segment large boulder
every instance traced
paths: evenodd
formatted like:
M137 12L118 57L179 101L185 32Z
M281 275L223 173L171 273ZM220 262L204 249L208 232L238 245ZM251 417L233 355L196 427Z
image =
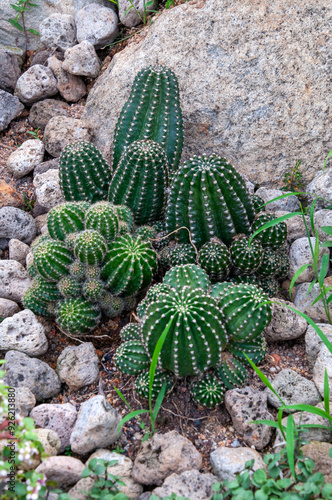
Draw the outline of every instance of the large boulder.
M326 27L332 8L325 0L303 0L300 11L292 1L276 0L273 4L243 0L211 0L190 5L183 4L163 13L148 29L146 36L139 43L130 45L114 57L109 67L96 83L89 96L84 117L95 132L97 145L106 154L110 153L115 125L122 107L129 96L131 85L137 72L148 65L162 64L170 68L178 75L184 119L185 136L182 160L186 160L194 154L210 154L214 152L225 157L252 181L261 184L282 181L285 172L296 163L300 151L305 180L311 180L321 167L327 153L325 144L332 141L328 110L330 106L331 82L320 76L326 73L327 41Z

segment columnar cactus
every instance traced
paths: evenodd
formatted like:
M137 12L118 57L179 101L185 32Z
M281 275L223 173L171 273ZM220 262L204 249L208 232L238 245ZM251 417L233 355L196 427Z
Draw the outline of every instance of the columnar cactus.
M86 229L92 229L98 231L105 239L108 244L115 239L118 234L119 224L117 207L105 201L103 201L94 204L90 207L85 216L85 225Z
M166 212L166 223L167 231L171 232L185 226L190 232L193 244L199 249L214 237L218 238L229 247L234 236L241 233L250 235L250 227L255 215L253 204L250 196L247 191L244 180L236 170L222 158L215 155L209 157L205 155L201 157L195 156L184 164L176 174L172 185ZM175 238L180 242L189 243L188 231L183 229L176 233Z
M138 73L134 81L129 98L122 109L115 130L113 152L113 169L117 167L124 149L133 142L142 139L149 139L158 143L166 152L168 160L172 170L176 170L180 160L183 143L183 132L182 115L179 100L179 94L177 78L172 71L161 66L147 67Z
M214 238L209 242L205 243L202 247L199 252L199 263L202 268L206 271L209 277L212 282L221 281L227 274L231 264L230 253L225 244L221 242L218 238Z
M259 240L263 247L269 247L275 250L281 246L285 242L287 238L287 226L285 222L280 222L275 225L265 229L258 234L254 239ZM256 218L252 225L252 231L253 233L259 229L263 225L275 219L273 215L266 213L260 213Z
M246 274L250 274L255 272L255 270L259 268L262 263L263 259L263 253L264 251L262 245L257 241L253 240L249 246L249 238L242 235L238 235L230 248L232 262L234 266L242 272Z
M114 362L117 368L124 373L131 375L137 375L150 367L150 360L145 351L144 347L140 341L132 340L125 342L118 348L114 357Z
M169 372L164 371L157 368L155 374L152 386L151 395L151 400L156 400L164 384L166 383L166 389L165 394L169 393L172 388L174 384L174 380L172 374ZM145 371L138 376L135 383L135 389L138 395L145 399L149 399L149 371Z
M212 373L207 373L200 379L194 382L191 387L191 394L195 402L201 406L209 408L214 407L223 402L225 390L225 387L221 381Z
M59 162L59 173L61 190L64 196L67 201L88 201L93 203L107 198L108 188L112 171L97 148L91 143L84 141L80 141L65 147L61 154Z
M102 263L107 251L107 245L106 241L102 235L98 231L87 229L79 234L75 241L74 251L75 255L83 264L91 266L97 264Z
M85 335L95 328L98 324L100 313L99 309L88 301L80 297L78 298L69 298L59 302L56 311L56 320L59 325L64 331L68 331L72 334L79 335Z
M56 282L64 276L69 274L69 267L73 260L72 254L65 244L60 241L52 240L46 240L39 244L35 249L33 255L33 262L39 274L48 281Z
M139 225L149 224L161 218L165 207L166 199L166 190L168 183L168 165L166 153L160 145L153 141L143 140L138 140L127 146L122 155L113 176L109 189L109 201L115 204L123 204L129 207L132 211L134 215L135 223Z
M84 222L85 214L90 205L85 202L65 202L51 209L48 214L47 219L47 226L49 234L51 238L64 241L69 234L78 232L84 229Z
M168 271L165 276L163 283L179 291L185 286L187 286L193 289L200 288L204 290L204 291L208 291L210 284L209 278L207 274L203 269L198 266L194 264L183 265L175 266Z

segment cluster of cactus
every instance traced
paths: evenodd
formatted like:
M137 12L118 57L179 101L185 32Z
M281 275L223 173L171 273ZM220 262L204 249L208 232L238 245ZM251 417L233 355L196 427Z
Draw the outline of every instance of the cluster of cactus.
M69 201L54 208L49 212L47 220L48 234L42 236L32 247L33 262L29 267L29 273L34 279L24 298L24 305L37 314L45 316L54 316L60 328L71 334L83 335L94 329L98 324L102 313L110 317L114 317L123 311L133 309L137 301L135 296L150 284L157 266L157 255L148 243L128 233L132 217L127 207L116 206L104 200L91 205L85 201L77 202ZM124 227L128 228L127 233L123 234Z

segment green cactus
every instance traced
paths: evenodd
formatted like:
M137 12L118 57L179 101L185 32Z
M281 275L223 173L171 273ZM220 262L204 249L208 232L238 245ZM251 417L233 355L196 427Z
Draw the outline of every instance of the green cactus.
M141 140L134 142L126 147L120 159L109 187L109 201L115 204L123 204L127 206L132 210L136 224L143 225L151 223L160 219L164 211L166 200L166 191L168 183L168 165L166 153L160 145L153 141Z
M133 310L136 306L138 301L136 296L135 295L131 295L123 298L124 310L124 311L129 312Z
M124 342L131 340L135 340L140 341L141 337L141 325L137 323L130 323L125 326L122 329L120 334L121 338Z
M35 314L40 316L51 317L55 315L50 308L51 302L46 302L35 296L35 295L29 288L23 298L23 304L25 309L29 309ZM55 304L55 302L52 303Z
M33 312L38 315L45 316L53 316L49 308L49 304L53 302L54 303L62 298L60 293L57 287L56 283L44 281L40 276L36 276L31 285L25 294L23 298L23 304L26 309L29 309Z
M69 267L69 272L72 277L79 281L82 281L85 277L85 267L77 258Z
M76 297L80 295L81 293L82 287L82 283L75 278L71 276L64 276L58 283L58 289L62 296L67 298L72 297Z
M195 156L184 164L176 174L172 185L166 212L166 226L168 233L185 226L190 232L193 244L199 249L214 237L218 238L229 247L235 234L250 234L250 226L254 219L255 213L251 198L247 191L244 181L238 172L222 158L215 155L209 157L205 156L199 157ZM175 238L180 242L189 243L189 235L187 229L176 232Z
M272 277L273 278L260 278L259 281L259 285L265 293L266 293L268 297L274 297L278 295L279 289L279 284L277 280Z
M114 318L118 316L123 312L124 308L124 302L122 298L114 296L108 291L104 291L98 299L98 303L105 315L110 318Z
M200 265L207 273L211 281L212 282L222 281L228 273L231 264L230 253L225 244L221 242L218 238L214 238L205 244L200 248L198 260Z
M27 265L27 271L29 275L29 277L33 279L34 278L38 276L39 274L33 262Z
M256 365L265 358L266 352L266 342L263 334L261 334L253 340L246 340L242 342L238 342L230 341L227 346L227 350L236 357L245 363L249 364L245 356L245 353Z
M93 203L107 198L108 188L111 178L112 171L97 148L91 143L84 141L80 141L69 145L64 148L61 154L59 162L59 173L61 190L64 196L67 201L87 201Z
M89 300L93 302L97 301L102 294L104 290L104 283L100 280L96 279L86 280L85 282L82 289L84 297Z
M95 230L102 235L105 239L108 244L115 239L118 234L119 226L119 219L117 207L105 201L100 202L96 203L90 207L85 216L85 225L86 229L90 229Z
M192 264L196 264L196 252L194 248L191 244L183 243L181 244L177 244L174 246L170 247L169 252L168 258L170 267L181 265Z
M174 380L172 375L168 372L161 370L157 368L155 372L151 393L151 399L156 400L164 384L166 383L166 389L165 394L170 392L174 384ZM138 376L135 382L135 390L140 397L147 399L149 399L149 371L145 371Z
M102 270L102 278L106 281L107 286L114 295L130 296L143 289L150 284L154 273L157 267L157 259L155 251L151 249L149 243L143 241L139 238L134 239L129 235L118 237L114 242L109 245L109 251L106 257L104 266Z
M106 254L107 250L107 244L103 236L94 230L88 229L81 232L77 237L75 241L74 251L75 255L82 263L86 265L93 266L97 264L102 263Z
M191 387L191 394L195 402L201 406L205 407L210 408L214 407L222 403L224 398L225 388L221 381L212 373L206 373L202 378L194 382Z
M79 232L75 232L73 233L67 234L64 241L68 249L74 252L74 248L76 239L79 234Z
M100 316L99 308L89 302L81 297L77 298L68 298L59 302L56 311L56 320L62 330L70 334L79 335L85 335L95 328L98 324Z
M260 266L262 264L264 251L262 245L257 241L253 240L249 246L249 238L243 235L239 235L232 244L230 248L231 258L233 265L243 273L247 274L251 274L255 272Z
M155 239L157 234L156 229L152 226L145 225L138 227L133 236L136 238L139 238L152 244L154 243L151 240Z
M183 132L182 115L179 100L179 94L177 78L172 71L161 66L147 67L138 73L134 81L129 98L122 109L116 127L114 135L113 158L113 168L116 168L126 147L135 141L142 139L149 139L158 143L166 152L171 170L176 170L180 160L183 143Z
M129 375L137 375L149 368L150 364L150 361L141 342L136 340L129 340L120 345L115 354L113 359L116 367L120 371Z
M69 273L69 267L73 260L72 254L65 244L59 241L53 240L45 240L36 247L33 253L33 259L34 265L40 275L48 281L57 281Z
M167 246L163 248L158 252L158 261L161 267L164 271L168 270L171 267L169 258L170 254L171 248L170 246Z
M211 366L218 364L220 355L226 343L226 333L223 321L223 315L218 309L216 301L201 289L193 290L187 286L178 291L171 288L168 294L161 293L148 307L142 327L142 337L147 350L152 357L158 340L168 325L169 330L160 353L159 361L162 368L170 371L179 377L198 374Z
M228 390L232 389L236 387L240 387L246 383L247 379L247 370L244 364L240 360L235 357L229 352L223 352L221 355L221 363L216 369L217 376L218 376Z
M269 247L275 250L281 246L285 242L287 238L287 226L285 222L279 222L279 223L263 230L255 237L256 241L260 241L263 247ZM253 233L259 229L263 225L275 219L273 215L267 213L263 213L258 215L252 225L252 231Z
M127 233L132 231L133 229L134 221L134 217L132 211L127 206L123 205L116 205L117 213L118 213L119 225L119 234L122 226L122 231L125 226L126 228L126 232L122 234L127 234Z
M235 284L252 284L258 286L260 286L260 280L255 274L251 274L249 275L242 275L232 276L234 277L230 278L230 282L231 282Z
M84 230L84 220L85 214L90 206L88 202L65 202L51 209L48 214L47 219L47 226L49 234L53 239L64 241L68 235Z
M265 211L265 202L262 198L257 195L253 194L251 196L255 211L256 214L260 213L263 211Z
M137 314L140 319L142 319L143 318L145 314L147 309L151 303L153 303L160 293L169 293L171 287L163 283L160 283L150 287L145 297L139 304L137 308Z
M257 276L261 278L271 277L275 275L280 270L281 266L281 262L280 255L268 247L264 249L262 262L260 266L256 271Z
M279 259L280 265L278 270L276 274L275 275L275 279L280 280L284 280L288 278L289 271L290 267L290 263L288 255L288 250L287 248L287 253L281 252L279 252Z
M233 341L241 342L254 339L260 335L264 329L271 322L271 304L265 303L269 300L267 296L261 289L254 285L238 284L240 285L230 284L221 290L216 286L211 289L211 295L217 299L220 308L224 316L224 321L229 338Z
M204 291L208 291L210 284L209 278L207 274L203 269L198 266L194 264L189 264L183 265L176 266L170 269L165 275L163 283L179 291L185 286L189 286L193 289L200 288L204 290Z

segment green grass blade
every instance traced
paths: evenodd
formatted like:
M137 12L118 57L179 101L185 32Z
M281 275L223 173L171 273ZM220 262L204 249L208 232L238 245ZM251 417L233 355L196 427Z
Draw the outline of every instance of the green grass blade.
M314 265L315 263L317 267L319 256L319 241L318 230L316 230L315 239L315 244L313 257L314 261Z
M286 437L286 449L289 466L292 474L295 480L296 480L295 468L295 453L294 424L294 420L292 415L290 415L287 420Z
M285 194L284 194L272 199L265 203L264 204L264 205L268 205L268 204L273 202L276 201L292 196L298 196L305 195L308 193L302 192L290 192Z
M288 213L273 220L263 225L253 233L249 240L249 246L254 238L261 232L266 229L286 220L296 216L298 215L302 215L302 213L300 212L295 212L291 213ZM286 196L288 195L283 195L283 196L276 198L267 203L277 200Z
M321 265L320 273L319 277L319 281L321 288L324 284L324 280L327 274L330 258L329 252L328 254L324 254L322 258Z
M324 173L326 165L328 161L328 160L332 154L332 149L328 154L325 160L323 167L323 173Z
M324 376L324 406L325 410L329 415L330 413L330 396L329 379L326 367L325 369Z
M259 425L261 424L269 426L274 428L279 429L279 424L276 422L272 420L253 420L255 421L250 421L249 424L255 424ZM284 429L286 429L285 426Z
M283 426L282 422L284 407L281 407L278 411L277 421L278 423L279 430L280 430L282 434L284 439L286 440L285 429L287 429Z
M311 291L316 283L317 283L317 279L315 277L312 282L310 284L307 291L306 295L308 295Z
M285 406L285 409L291 409L304 412L302 411L320 416L332 422L332 416L324 410L311 405L301 404L295 404L293 405L289 405Z
M309 266L309 264L304 264L297 270L291 281L289 289L289 295L291 298L291 292L295 283L298 278Z
M314 218L315 206L318 200L318 198L317 198L311 203L310 210L310 223L313 234L315 234Z
M139 409L141 410L136 410L131 412L124 417L123 417L118 426L118 433L119 435L122 426L128 421L135 417L144 413L149 413L149 410L145 409Z
M332 226L323 226L322 225L321 230L324 232L329 235L332 235Z
M243 353L247 360L250 364L256 373L262 381L276 396L282 403L284 406L285 404L281 398L277 393L267 378L252 361L244 352Z
M118 395L130 410L132 410L132 408L126 400L124 396L119 389L117 389L114 385L113 388L116 392Z
M160 391L156 400L156 401L152 417L153 421L155 421L159 412L159 410L163 401L165 394L167 385L166 381L165 381Z

